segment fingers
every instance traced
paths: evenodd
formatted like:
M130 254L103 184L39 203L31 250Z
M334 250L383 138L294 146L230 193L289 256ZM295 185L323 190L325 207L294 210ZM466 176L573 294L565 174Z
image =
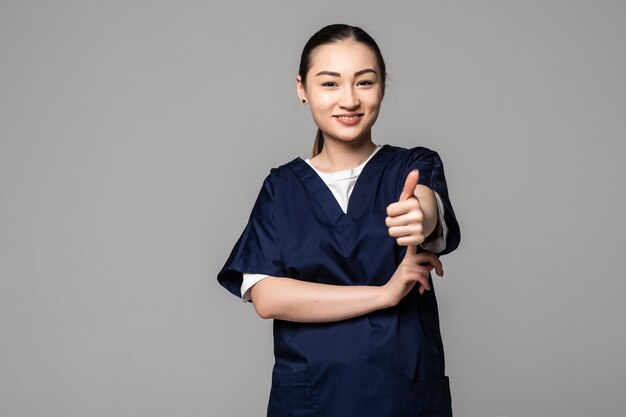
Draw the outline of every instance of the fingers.
M429 275L431 268L422 266L418 266L408 272L412 275L411 277L414 281L420 284L420 287L424 287L424 289L429 290L431 289L429 279Z
M423 222L424 216L419 203L416 198L412 198L407 201L393 203L387 207L387 211L388 215L385 220L389 236L396 238L397 242L400 246L405 246L411 244L417 245L423 242L426 237L423 232Z
M403 189L400 196L399 201L403 201L408 199L414 196L414 192L415 188L418 183L419 179L419 172L416 168L408 174L405 181Z
M388 233L390 236L396 238L396 241L399 246L416 245L421 244L427 238L424 234L422 225L414 225L393 227L389 228Z
M427 264L434 268L437 275L441 277L442 275L443 277L443 268L440 259L433 254L429 252L428 255L428 259L425 261L417 261L422 265Z
M404 246L413 245L413 246L422 244L425 240L423 235L418 235L416 236L405 236L399 237L395 239L398 246Z
M422 265L427 264L431 266L435 271L438 276L442 277L444 274L443 267L440 259L433 253L428 251L424 251L414 255L410 256L405 255L403 262L406 262L410 264Z
M387 206L386 209L387 216L385 220L387 226L394 226L400 224L405 224L411 222L418 222L423 220L423 213L420 202L416 198L409 198L408 200L392 203Z

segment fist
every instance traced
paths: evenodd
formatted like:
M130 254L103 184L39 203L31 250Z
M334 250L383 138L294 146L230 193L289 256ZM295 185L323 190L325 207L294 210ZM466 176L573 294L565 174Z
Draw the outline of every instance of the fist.
M395 238L398 245L402 246L417 245L421 244L426 238L424 231L424 214L419 201L414 192L419 180L419 172L416 168L408 174L404 184L403 189L398 202L395 202L387 206L386 210L387 214L385 221L390 236Z

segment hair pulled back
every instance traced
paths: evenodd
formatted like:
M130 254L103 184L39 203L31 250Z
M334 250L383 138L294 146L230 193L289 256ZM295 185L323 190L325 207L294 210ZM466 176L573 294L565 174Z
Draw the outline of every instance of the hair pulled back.
M311 37L305 45L302 52L298 73L301 78L301 83L305 86L307 74L311 65L311 56L314 49L319 46L342 41L353 41L361 43L369 47L375 54L380 71L382 94L385 90L386 70L385 63L379 48L377 44L371 36L361 28L344 24L332 24L322 28ZM313 146L312 157L314 157L320 153L323 147L324 142L322 130L318 128Z

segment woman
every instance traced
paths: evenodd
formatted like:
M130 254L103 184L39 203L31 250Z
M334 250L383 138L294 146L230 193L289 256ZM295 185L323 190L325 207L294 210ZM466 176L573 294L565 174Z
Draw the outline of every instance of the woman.
M302 53L297 82L297 93L303 104L308 105L318 129L311 160L298 158L271 170L264 181L246 227L218 275L219 282L232 293L252 302L259 316L274 319L274 364L267 416L367 417L452 416L448 376L444 372L444 357L439 325L437 305L430 275L432 268L442 277L443 273L438 256L453 251L460 242L460 231L448 195L442 163L436 152L422 147L410 148L373 144L371 129L377 118L385 90L386 68L376 41L359 28L341 24L326 26L310 38Z

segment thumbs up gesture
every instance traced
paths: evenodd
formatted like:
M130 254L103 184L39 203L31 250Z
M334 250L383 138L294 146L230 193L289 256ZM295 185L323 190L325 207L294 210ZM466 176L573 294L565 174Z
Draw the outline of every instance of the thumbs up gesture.
M387 206L387 215L385 222L388 228L388 232L390 236L396 238L396 242L401 246L418 245L425 241L426 237L424 233L424 213L419 201L414 192L419 180L419 172L416 168L408 174L398 202L395 202Z
M439 276L443 275L442 265L438 258L430 252L424 252L417 254L416 246L424 242L425 238L424 212L420 203L414 192L419 180L419 172L416 168L408 174L398 201L387 206L387 216L385 220L390 236L395 238L399 246L407 246L406 254L389 283L400 281L404 281L406 285L399 287L405 289L401 293L394 284L396 296L400 295L402 297L410 290L415 283L419 283L419 291L421 295L426 289L430 289L428 281L428 274L434 267Z

